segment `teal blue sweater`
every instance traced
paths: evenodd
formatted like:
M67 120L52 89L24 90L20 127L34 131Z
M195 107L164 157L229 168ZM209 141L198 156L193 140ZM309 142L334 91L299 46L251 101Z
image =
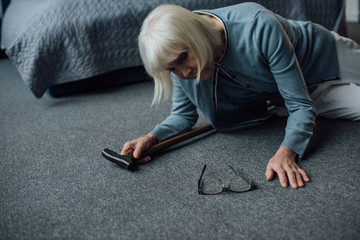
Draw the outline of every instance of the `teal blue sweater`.
M222 131L239 129L264 123L270 116L267 111L266 100L284 102L289 114L285 131L285 137L281 144L289 147L301 156L304 152L312 135L315 123L316 111L308 93L324 81L338 79L339 71L335 42L331 33L320 25L309 22L287 20L259 5L254 3L244 3L219 9L195 12L202 14L209 14L216 17L222 21L226 29L227 46L226 53L216 66L213 76L208 79L202 79L198 85L194 80L182 80L172 73L173 91L173 105L171 113L164 121L156 126L152 132L161 141L187 131L192 128L198 118L197 108L201 111L215 129Z

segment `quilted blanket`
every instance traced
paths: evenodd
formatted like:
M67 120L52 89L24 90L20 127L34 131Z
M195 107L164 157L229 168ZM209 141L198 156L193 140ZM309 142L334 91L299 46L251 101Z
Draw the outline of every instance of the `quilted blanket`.
M149 12L158 5L166 3L181 5L191 10L200 9L209 9L244 2L240 0L158 0L66 0L48 0L46 1L37 1L37 9L39 9L29 21L26 27L17 37L7 50L6 53L21 75L24 81L36 97L41 97L48 88L54 85L84 79L115 70L142 65L137 46L137 37L143 20ZM304 1L274 0L270 1L264 0L258 2L279 14L292 19L311 20L322 24L332 30L338 31L343 7L343 1L333 0L323 1L311 0Z

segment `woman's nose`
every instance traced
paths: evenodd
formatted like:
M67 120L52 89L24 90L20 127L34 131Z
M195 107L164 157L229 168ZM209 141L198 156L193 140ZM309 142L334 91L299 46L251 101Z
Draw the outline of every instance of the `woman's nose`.
M193 69L185 66L183 67L180 69L179 69L183 77L183 78L188 79L193 78Z

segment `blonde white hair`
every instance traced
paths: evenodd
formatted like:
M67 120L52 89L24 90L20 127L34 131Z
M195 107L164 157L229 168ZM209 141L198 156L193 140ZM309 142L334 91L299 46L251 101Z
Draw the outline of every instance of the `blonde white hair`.
M169 67L170 63L176 60L180 54L187 51L191 51L194 55L197 62L198 68L196 81L200 82L200 74L203 68L215 58L214 53L216 47L222 45L221 35L219 29L211 22L210 17L194 13L182 7L173 5L161 5L156 8L148 15L144 21L140 32L138 41L140 54L147 73L154 79L154 95L152 104L159 103L163 97L167 98L172 93L172 87Z

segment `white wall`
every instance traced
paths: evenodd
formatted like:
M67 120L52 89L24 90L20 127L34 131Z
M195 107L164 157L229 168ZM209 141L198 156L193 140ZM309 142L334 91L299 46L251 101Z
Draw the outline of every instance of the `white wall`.
M348 22L360 22L360 0L346 0L346 18Z

